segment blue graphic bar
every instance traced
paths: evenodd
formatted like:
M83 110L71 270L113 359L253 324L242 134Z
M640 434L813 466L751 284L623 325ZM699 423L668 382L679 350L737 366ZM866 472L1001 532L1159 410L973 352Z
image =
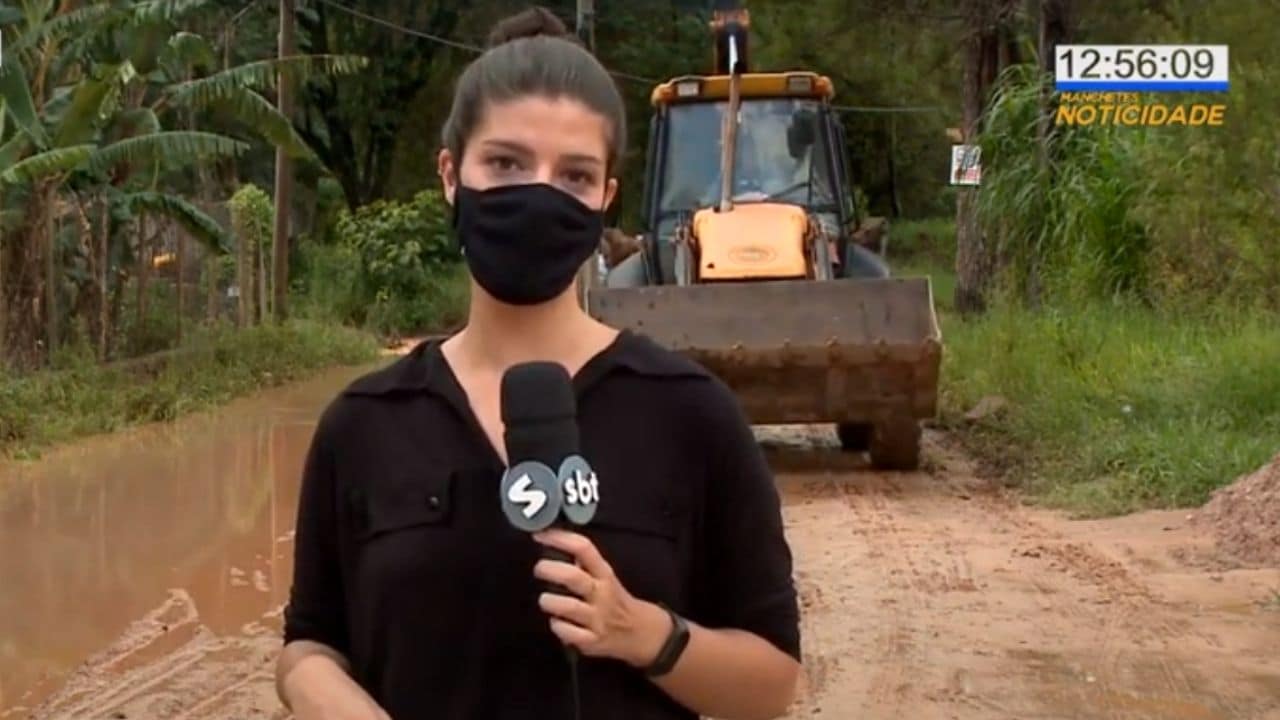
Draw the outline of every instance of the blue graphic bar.
M1102 80L1100 81L1056 81L1057 91L1077 92L1092 91L1127 92L1226 92L1229 88L1229 81L1136 81Z

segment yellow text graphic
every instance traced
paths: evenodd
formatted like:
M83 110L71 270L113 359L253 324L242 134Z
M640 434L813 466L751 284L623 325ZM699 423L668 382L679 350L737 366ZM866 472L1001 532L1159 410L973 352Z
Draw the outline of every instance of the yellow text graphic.
M1219 104L1166 105L1157 103L1147 104L1119 104L1087 102L1076 104L1059 104L1055 118L1055 125L1102 125L1155 126L1181 125L1190 126L1220 126L1224 124L1226 106Z

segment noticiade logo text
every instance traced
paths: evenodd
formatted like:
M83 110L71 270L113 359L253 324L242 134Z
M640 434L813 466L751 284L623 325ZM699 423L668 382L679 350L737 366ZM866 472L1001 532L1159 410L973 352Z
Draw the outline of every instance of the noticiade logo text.
M1227 106L1223 103L1171 103L1163 99L1145 99L1140 93L1118 92L1060 92L1054 121L1056 125L1087 126L1093 125L1147 127L1174 126L1221 126L1225 124Z

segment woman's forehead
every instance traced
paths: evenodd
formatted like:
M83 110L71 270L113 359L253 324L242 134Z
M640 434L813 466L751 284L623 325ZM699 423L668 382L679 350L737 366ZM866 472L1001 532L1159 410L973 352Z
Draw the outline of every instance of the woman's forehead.
M508 101L489 103L471 139L472 143L518 146L540 156L586 156L605 162L608 150L607 136L609 129L607 121L603 116L579 101L569 98L548 98L537 95Z

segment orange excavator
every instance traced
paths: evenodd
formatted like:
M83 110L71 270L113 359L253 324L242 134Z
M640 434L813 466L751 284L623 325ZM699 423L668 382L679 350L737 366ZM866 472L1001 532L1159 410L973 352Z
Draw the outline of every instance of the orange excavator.
M859 222L851 190L844 128L831 104L835 93L830 78L811 72L752 72L748 67L749 12L735 3L722 3L712 16L714 68L712 74L675 77L655 87L644 186L643 229L637 251L611 268L603 279L584 293L588 312L607 323L645 334L667 347L687 354L728 383L754 424L835 423L843 449L868 452L874 468L907 471L920 465L921 421L935 416L942 345L929 278L893 278L883 258L854 239Z

